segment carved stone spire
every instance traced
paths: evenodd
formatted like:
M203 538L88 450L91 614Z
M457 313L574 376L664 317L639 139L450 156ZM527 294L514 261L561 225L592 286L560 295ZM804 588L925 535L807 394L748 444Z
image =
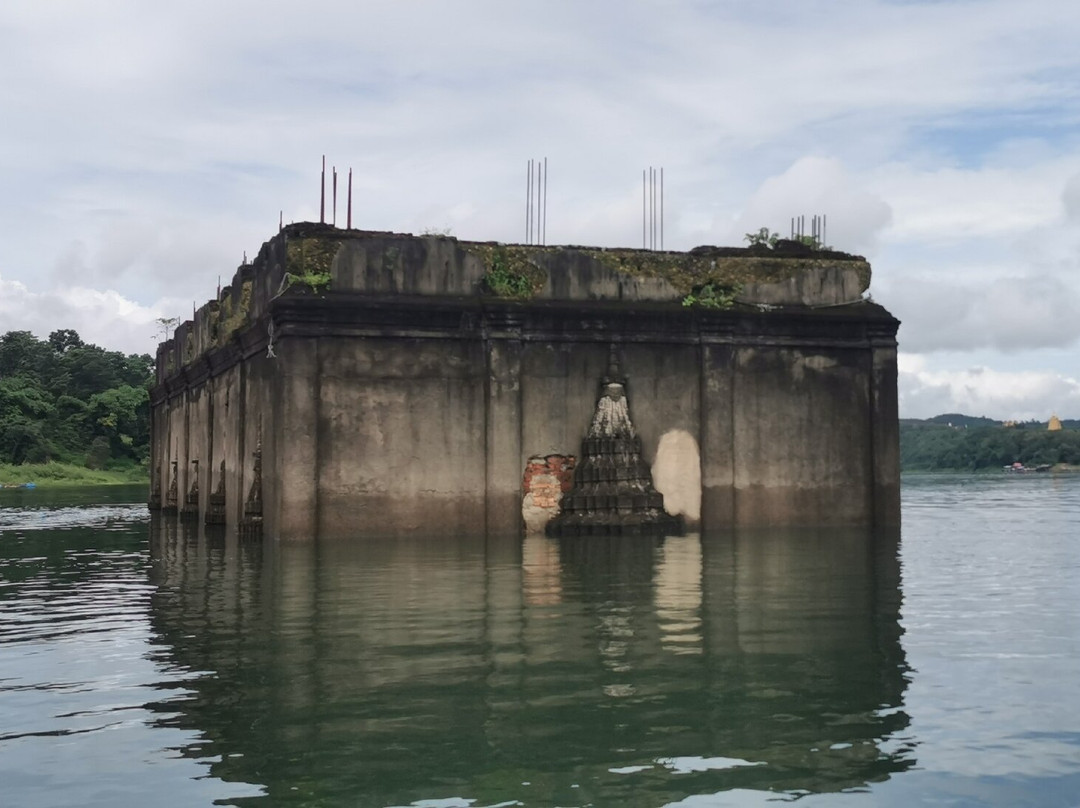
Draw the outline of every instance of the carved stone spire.
M680 520L666 513L663 506L663 497L653 486L650 469L641 456L641 443L630 418L625 379L621 374L614 346L612 346L607 373L601 381L601 391L591 423L582 445L581 458L575 470L573 487L561 500L561 512L547 524L548 535L583 535L662 534L680 532Z

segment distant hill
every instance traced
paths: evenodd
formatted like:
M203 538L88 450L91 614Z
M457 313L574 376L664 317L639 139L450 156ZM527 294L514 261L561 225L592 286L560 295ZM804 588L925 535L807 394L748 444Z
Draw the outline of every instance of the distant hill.
M1003 422L981 416L970 416L957 413L949 413L935 416L926 420L932 423L949 425L960 428L966 428L984 426L1002 426Z
M950 426L954 428L1004 427L1006 422L993 419L983 416L971 416L958 413L946 413L925 419L903 418L899 419L901 426ZM1030 421L1012 422L1011 427L1019 429L1038 429L1047 430L1049 421ZM1080 419L1061 419L1063 429L1080 429Z
M1064 420L1062 431L1049 432L1047 422L1028 421L1005 427L1004 423L989 418L950 413L927 419L900 419L901 466L906 470L973 470L998 468L1018 462L1027 466L1064 464L1080 465L1080 421L1074 419Z

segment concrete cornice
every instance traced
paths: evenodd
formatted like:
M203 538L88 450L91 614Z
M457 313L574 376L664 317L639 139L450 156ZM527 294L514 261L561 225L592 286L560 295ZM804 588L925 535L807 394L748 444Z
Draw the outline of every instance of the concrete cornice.
M271 303L269 317L262 317L223 346L212 349L170 376L151 393L156 402L195 389L245 360L266 354L271 340L328 337L449 339L456 340L513 340L525 342L620 342L682 345L695 344L796 348L895 348L898 321L882 308L871 303L829 308L788 307L761 310L750 307L721 310L679 307L668 304L560 301L520 302L488 298L441 298L410 296L329 294L280 296Z

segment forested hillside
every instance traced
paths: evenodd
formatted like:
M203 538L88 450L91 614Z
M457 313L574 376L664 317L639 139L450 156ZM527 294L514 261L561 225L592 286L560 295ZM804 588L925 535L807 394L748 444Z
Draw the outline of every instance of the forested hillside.
M1064 464L1080 465L1080 431L1068 428L1058 431L1048 431L1045 424L1020 424L1016 426L957 426L956 416L951 416L953 427L936 421L950 416L940 416L930 421L902 420L900 428L901 463L904 470L967 470L996 469L1019 462L1027 466Z
M128 467L145 463L148 454L149 432L148 388L153 376L153 358L149 355L126 355L84 343L74 330L58 330L42 341L26 331L12 331L0 336L0 463L16 464L58 461L95 469Z

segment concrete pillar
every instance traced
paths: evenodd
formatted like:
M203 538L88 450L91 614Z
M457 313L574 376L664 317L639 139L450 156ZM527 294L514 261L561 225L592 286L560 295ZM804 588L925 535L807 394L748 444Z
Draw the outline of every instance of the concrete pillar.
M178 421L182 425L177 443L177 455L174 459L178 460L177 471L177 479L178 483L177 502L178 509L183 509L186 496L191 478L189 462L191 458L190 449L191 417L191 390L185 390L177 400L180 410Z
M279 343L271 371L280 392L280 416L275 422L268 419L273 413L263 413L263 485L277 489L277 498L271 499L264 488L264 503L275 510L266 527L270 533L284 541L310 541L315 538L318 521L318 492L319 470L318 444L319 404L318 390L320 374L318 340L306 338L290 338ZM248 412L249 423L257 417L258 413ZM270 442L274 447L268 451Z
M735 519L734 477L733 412L734 386L735 380L732 344L704 343L701 348L700 382L701 386L701 418L700 433L702 498L701 519L703 531L731 527Z
M521 428L522 410L520 377L522 345L520 340L507 339L486 341L487 376L486 383L485 435L487 447L486 456L486 527L489 535L516 535L521 529L522 466L520 461L522 454Z
M897 353L895 345L876 345L872 351L872 370L870 378L871 454L873 487L872 498L874 513L874 524L879 526L896 525L900 524L900 466L897 377Z
M181 393L168 400L167 405L166 445L164 454L163 481L163 498L167 499L175 479L176 485L176 500L175 505L177 509L182 506L184 490L186 454L186 394ZM174 475L174 462L176 463Z
M238 363L222 375L219 399L224 401L220 409L222 422L220 443L223 457L226 462L226 529L232 532L237 531L242 513L244 498L247 492L244 486L249 459L245 452L245 412L246 404L243 381L246 374L246 363Z
M210 401L212 395L209 381L187 394L188 420L188 437L189 453L186 474L186 487L183 492L185 499L198 475L198 494L197 515L200 525L205 515L208 481L211 468L210 463L212 412ZM191 463L197 459L199 463L197 468Z

